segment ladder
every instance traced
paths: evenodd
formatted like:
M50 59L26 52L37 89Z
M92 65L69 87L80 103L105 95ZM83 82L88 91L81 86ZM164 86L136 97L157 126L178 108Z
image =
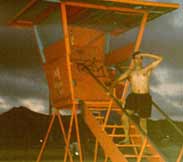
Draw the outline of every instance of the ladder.
M150 162L165 162L164 158L162 156L156 149L147 137L144 136L139 130L137 126L133 123L131 123L130 128L130 137L131 143L127 144L121 144L119 143L119 139L123 139L125 136L122 130L123 130L124 126L121 124L117 124L108 122L111 112L115 112L119 114L123 115L123 112L112 100L108 102L104 101L98 102L86 102L86 104L84 108L84 118L86 123L89 127L95 136L96 138L95 150L94 155L94 162L97 162L97 156L99 144L102 146L104 153L105 159L104 157L104 162L106 162L110 159L113 162L117 162L134 160L138 162L142 161L143 160ZM107 113L103 114L104 110ZM120 130L121 133L116 133Z

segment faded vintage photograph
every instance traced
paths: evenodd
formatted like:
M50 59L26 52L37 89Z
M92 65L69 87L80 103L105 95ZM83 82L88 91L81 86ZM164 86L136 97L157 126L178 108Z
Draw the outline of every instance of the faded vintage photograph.
M140 162L183 162L183 0L178 0L0 0L0 162L7 162Z

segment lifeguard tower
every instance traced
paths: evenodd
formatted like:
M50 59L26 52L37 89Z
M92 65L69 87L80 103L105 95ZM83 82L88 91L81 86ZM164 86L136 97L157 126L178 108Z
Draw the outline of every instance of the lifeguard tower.
M58 0L30 0L28 4L23 8L9 21L9 25L20 27L31 27L33 28L43 67L47 78L52 107L56 110L52 114L48 130L36 162L40 161L55 118L58 117L66 146L65 151L64 162L68 160L73 161L69 148L70 141L72 134L72 127L76 128L77 139L79 148L80 162L83 161L82 151L80 141L80 133L84 133L83 130L79 130L79 125L76 111L82 108L84 119L89 128L96 138L95 152L94 157L94 162L97 161L97 157L98 147L101 146L104 152L104 161L121 162L126 162L132 159L138 162L143 160L153 162L165 162L164 156L160 154L149 139L137 125L132 120L130 131L131 144L115 144L113 138L123 138L125 134L116 134L116 129L123 129L123 125L110 124L108 121L111 112L116 112L121 115L125 113L122 106L127 92L128 82L125 82L117 87L115 92L112 95L107 87L112 80L109 72L106 67L118 64L129 59L132 53L139 50L147 22L167 13L179 8L179 4L154 2L150 1L136 0L71 0L60 1ZM127 44L118 49L111 51L109 47L110 37L124 33L129 30L139 26L139 30L136 40L129 44ZM69 132L66 132L59 111L62 109L70 109L72 113L70 120ZM177 158L177 162L180 162L183 154L183 148ZM132 149L131 154L125 152L125 148ZM150 154L143 154L146 148ZM102 111L107 112L102 116Z

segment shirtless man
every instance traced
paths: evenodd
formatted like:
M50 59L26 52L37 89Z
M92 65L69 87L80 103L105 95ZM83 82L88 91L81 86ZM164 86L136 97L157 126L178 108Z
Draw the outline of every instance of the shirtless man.
M147 53L135 52L132 57L132 62L130 68L124 73L114 82L112 88L115 84L120 82L124 80L124 79L128 79L130 83L131 87L131 92L128 96L126 100L125 108L126 112L130 115L136 113L139 115L140 119L139 124L143 131L147 134L147 118L151 116L151 113L152 99L149 93L149 82L152 70L158 66L161 62L162 61L162 57L155 55ZM121 119L124 125L125 138L122 143L129 143L129 121L128 117L124 114ZM143 58L147 58L154 59L154 61L148 65L144 67L142 67L142 62Z

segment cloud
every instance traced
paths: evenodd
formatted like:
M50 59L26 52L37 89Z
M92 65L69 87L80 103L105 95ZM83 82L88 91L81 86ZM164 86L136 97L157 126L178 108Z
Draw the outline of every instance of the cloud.
M169 115L172 119L176 120L180 120L180 116L182 116L183 114L183 86L181 80L183 80L183 73L182 69L174 69L170 67L166 66L162 68L159 68L154 72L153 77L152 79L156 81L155 83L152 81L151 89L155 103L156 101L161 108L162 106L163 111ZM159 115L156 111L153 116L156 118L162 118L162 115Z
M18 95L19 96L26 97L24 96L30 97L47 98L48 96L48 89L46 80L43 74L43 73L36 69L37 70L25 69L1 69L0 74L0 80L1 90L0 95L5 96L7 95L12 96L10 95L14 96Z
M44 113L49 111L45 109L48 109L48 105L46 104L45 100L38 99L32 98L27 98L25 99L20 99L19 101L20 105L27 107L34 111L38 112L42 112Z
M166 82L171 83L169 82L174 83L181 83L180 80L183 79L183 73L182 68L175 68L171 65L166 63L164 65L160 65L160 67L159 67L156 69L155 69L153 73L154 77L156 77L156 79L163 83L168 83Z
M152 86L151 89L154 93L159 93L157 94L164 95L165 97L169 97L173 96L176 97L183 92L182 85L181 83L164 83L156 86Z
M178 28L182 29L183 25L183 13L182 15L183 9L182 11L183 7L183 1L181 0L168 0L170 1L164 0L155 0L153 1L161 2L165 2L176 3L180 4L180 9L176 10L173 15L172 13L171 15L168 22L169 24L170 25L175 27Z
M7 108L8 110L11 106L12 105L8 103L10 102L7 102L4 98L0 98L0 108L1 110L0 111L7 111Z
M183 86L181 80L183 80L183 73L182 69L177 68L175 69L167 66L165 67L156 69L154 73L153 74L153 80L156 80L156 84L153 84L151 87L152 91L153 91L160 94L165 94L171 96L173 96L182 95L183 91Z
M32 110L37 112L48 113L48 104L49 104L47 100L43 99L35 98L21 98L17 96L16 97L8 96L1 96L0 99L0 112L4 112L7 111L13 107L18 107L23 106L28 108Z
M182 8L178 10L172 15L173 20L172 18L172 22L170 21L169 20L169 24L172 25L177 28L182 29L183 25L183 13L181 12L183 12Z
M25 106L26 107L38 112L48 112L48 90L47 83L44 77L43 72L37 69L18 69L14 68L16 69L1 69L0 74L0 83L1 87L0 98L0 112L3 112L8 110L13 107Z

